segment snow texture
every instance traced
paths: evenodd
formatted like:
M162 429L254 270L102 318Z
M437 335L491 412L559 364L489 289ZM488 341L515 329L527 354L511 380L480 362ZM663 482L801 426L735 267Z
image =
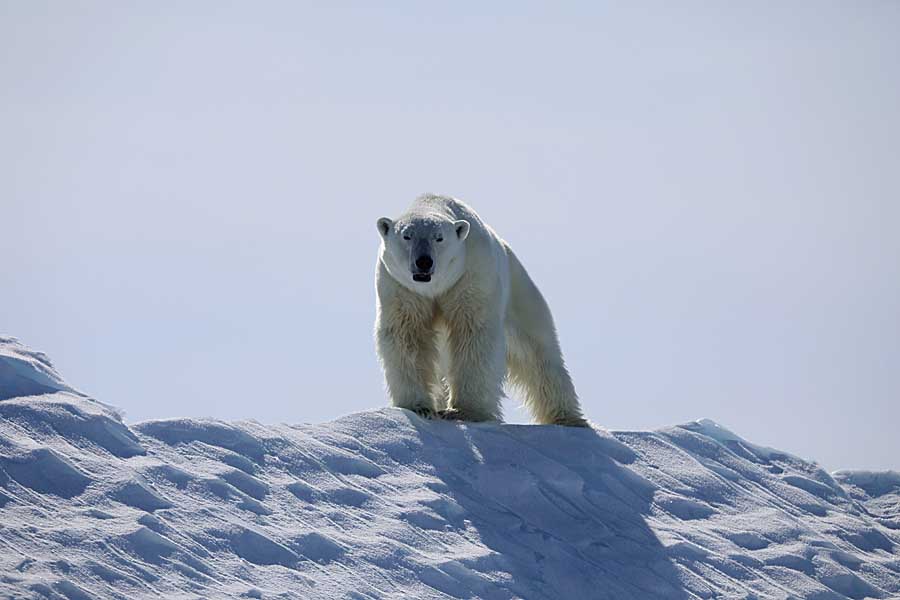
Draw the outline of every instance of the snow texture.
M56 371L45 354L33 351L21 344L16 338L0 336L0 400L20 396L36 395L56 391L66 391L81 395L68 385Z
M405 410L387 408L353 415L322 425L267 425L183 419L125 425L114 411L76 392L62 381L45 357L3 337L0 348L0 504L0 598L100 598L476 598L495 599L800 598L820 600L899 597L900 586L900 474L844 471L829 475L813 463L750 443L709 420L656 431L606 431L530 425L464 424L424 420Z

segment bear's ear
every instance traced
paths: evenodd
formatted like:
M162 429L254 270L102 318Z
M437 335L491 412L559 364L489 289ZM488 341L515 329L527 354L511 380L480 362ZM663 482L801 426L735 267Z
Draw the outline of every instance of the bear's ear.
M465 220L459 220L454 222L454 228L460 241L462 241L466 239L470 231L470 223Z
M383 217L378 219L377 223L377 227L379 232L382 237L386 238L393 225L393 221L387 217Z

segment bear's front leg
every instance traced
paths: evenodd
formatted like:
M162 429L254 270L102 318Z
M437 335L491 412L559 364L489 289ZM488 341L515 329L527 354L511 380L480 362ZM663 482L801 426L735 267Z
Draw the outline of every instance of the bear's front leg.
M502 397L502 384L505 373L506 344L502 318L498 315L487 315L479 318L478 311L455 313L448 319L449 329L448 339L450 359L448 378L450 393L447 409L441 412L441 417L469 421L498 421L502 419L501 401Z
M429 391L435 379L436 343L433 327L433 307L426 301L402 290L393 290L388 299L383 299L379 293L376 322L376 349L384 370L386 382L392 406L412 410L422 417L429 418L435 416L435 407Z

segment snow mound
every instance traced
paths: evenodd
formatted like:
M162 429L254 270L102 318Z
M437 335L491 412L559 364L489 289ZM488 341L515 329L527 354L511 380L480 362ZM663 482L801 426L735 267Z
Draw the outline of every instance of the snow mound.
M866 511L878 521L883 526L896 531L900 531L900 473L893 471L842 470L835 473L835 477L847 490L850 495L865 507Z
M875 497L881 496L890 493L897 493L900 489L900 473L892 471L841 470L835 473L835 477L844 484L855 486L862 489L869 495Z
M432 422L398 409L373 410L319 425L268 425L184 419L146 422L129 428L102 406L67 391L8 399L0 406L0 597L93 598L483 598L487 599L630 598L852 599L897 597L900 592L900 493L896 474L825 473L818 466L781 452L753 445L708 420L652 432L611 432L541 426Z
M28 396L63 391L79 394L76 390L68 385L55 369L46 355L29 349L20 343L16 338L0 336L0 400L20 396Z

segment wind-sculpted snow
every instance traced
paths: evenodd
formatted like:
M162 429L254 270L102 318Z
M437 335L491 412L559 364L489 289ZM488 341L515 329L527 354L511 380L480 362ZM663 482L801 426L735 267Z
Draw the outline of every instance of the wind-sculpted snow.
M399 409L378 409L319 425L271 425L182 419L125 426L112 411L70 391L13 398L0 403L0 597L23 598L483 598L488 599L805 598L818 600L898 597L900 588L900 480L895 473L839 472L832 477L810 462L748 442L707 420L654 432L607 432L544 426L431 422Z
M45 354L31 350L20 343L16 338L0 336L0 400L12 397L34 395L58 391L67 391L78 394L78 392L69 386L54 368Z

